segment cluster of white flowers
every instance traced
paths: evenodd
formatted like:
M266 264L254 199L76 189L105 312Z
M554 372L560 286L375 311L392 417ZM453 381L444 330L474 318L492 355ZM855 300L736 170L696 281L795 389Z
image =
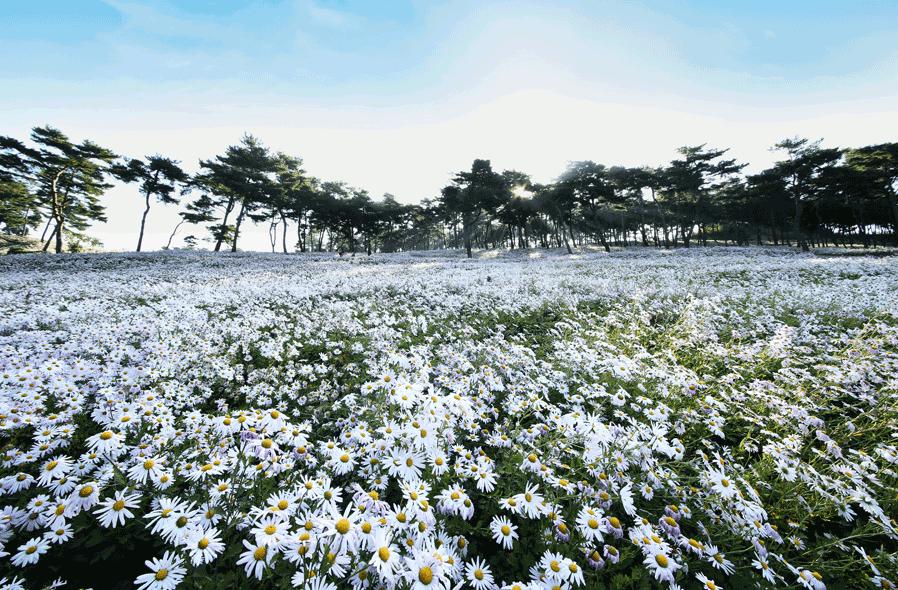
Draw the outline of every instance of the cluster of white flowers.
M433 252L354 258L186 253L3 258L0 262L0 557L3 588L91 583L92 570L73 566L112 550L137 555L141 569L127 573L138 589L164 589L237 575L310 590L380 588L573 589L600 581L649 579L667 588L801 586L816 590L849 582L891 589L898 570L898 261L890 258L823 258L760 248L561 256L535 252L472 261Z

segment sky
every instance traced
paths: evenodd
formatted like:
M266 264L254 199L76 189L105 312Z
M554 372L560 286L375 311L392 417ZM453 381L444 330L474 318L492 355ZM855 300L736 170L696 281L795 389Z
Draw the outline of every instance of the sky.
M306 171L322 179L344 181L378 196L388 192L409 203L438 195L440 188L475 158L489 158L496 169L520 169L542 183L554 179L569 161L589 159L609 165L660 165L672 159L678 146L702 144L731 148L730 154L759 171L778 157L768 149L779 140L797 135L823 139L826 145L843 147L898 140L898 1L761 0L597 1L260 0L1 0L4 16L0 21L0 134L24 139L35 125L52 124L76 140L88 138L131 158L158 153L178 159L191 172L249 131L272 148L302 157ZM90 229L111 250L134 249L142 206L135 186L115 186L104 198L109 220ZM178 221L178 207L155 205L148 218L145 249L160 248ZM268 249L267 227L256 227L241 236L243 249ZM182 230L174 246L187 234L205 235L202 228Z

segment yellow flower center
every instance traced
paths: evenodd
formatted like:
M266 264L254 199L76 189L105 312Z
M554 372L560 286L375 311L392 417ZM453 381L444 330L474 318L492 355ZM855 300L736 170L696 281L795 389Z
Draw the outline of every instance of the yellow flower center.
M335 527L338 533L342 535L347 534L350 528L350 524L349 520L345 518L341 518L336 522Z
M418 577L419 581L423 584L428 585L432 582L433 578L433 573L431 568L427 566L419 568Z
M660 553L655 556L655 560L658 565L663 568L667 568L669 564L668 558Z
M160 581L165 580L168 576L168 570L163 568L158 570L155 575L155 580Z
M382 547L378 549L378 556L381 561L386 562L390 559L390 551L388 547Z
M260 546L254 551L253 556L256 561L260 561L265 559L267 552L266 546Z

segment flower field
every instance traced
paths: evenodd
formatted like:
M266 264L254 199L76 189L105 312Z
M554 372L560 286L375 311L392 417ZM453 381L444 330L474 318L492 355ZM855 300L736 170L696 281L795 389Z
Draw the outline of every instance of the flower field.
M800 255L780 249L712 249L563 256L538 251L468 259L427 253L358 257L183 253L3 257L0 269L0 576L3 588L251 588L526 589L547 588L895 588L898 568L898 257Z

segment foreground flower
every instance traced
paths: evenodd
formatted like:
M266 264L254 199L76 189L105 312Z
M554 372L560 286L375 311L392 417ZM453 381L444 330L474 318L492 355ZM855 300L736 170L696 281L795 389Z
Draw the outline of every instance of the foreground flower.
M133 494L127 495L123 492L117 491L113 497L105 500L100 508L93 512L99 517L100 525L106 528L112 528L125 523L126 519L133 518L134 514L129 509L137 508L140 494Z
M504 549L508 550L512 549L515 540L518 539L517 527L506 517L497 514L493 519L490 525L490 529L495 541L503 546Z
M201 528L196 528L186 535L185 542L185 546L189 552L192 564L196 566L205 563L211 563L225 549L225 544L221 541L218 531L214 529L205 530Z
M173 553L166 552L162 558L158 558L145 562L146 566L152 571L150 573L142 574L136 578L135 583L138 587L138 590L170 590L176 587L183 579L187 569L182 566L184 562Z
M274 555L274 550L267 547L263 544L252 544L248 541L244 539L243 544L246 549L240 556L237 565L243 565L246 575L261 580L263 573L270 563Z
M20 546L17 553L11 559L14 566L21 567L37 563L41 556L48 551L49 547L47 542L39 538L32 538L26 543Z
M495 586L490 568L481 558L473 558L467 565L465 570L467 583L476 590L485 590L493 588Z

